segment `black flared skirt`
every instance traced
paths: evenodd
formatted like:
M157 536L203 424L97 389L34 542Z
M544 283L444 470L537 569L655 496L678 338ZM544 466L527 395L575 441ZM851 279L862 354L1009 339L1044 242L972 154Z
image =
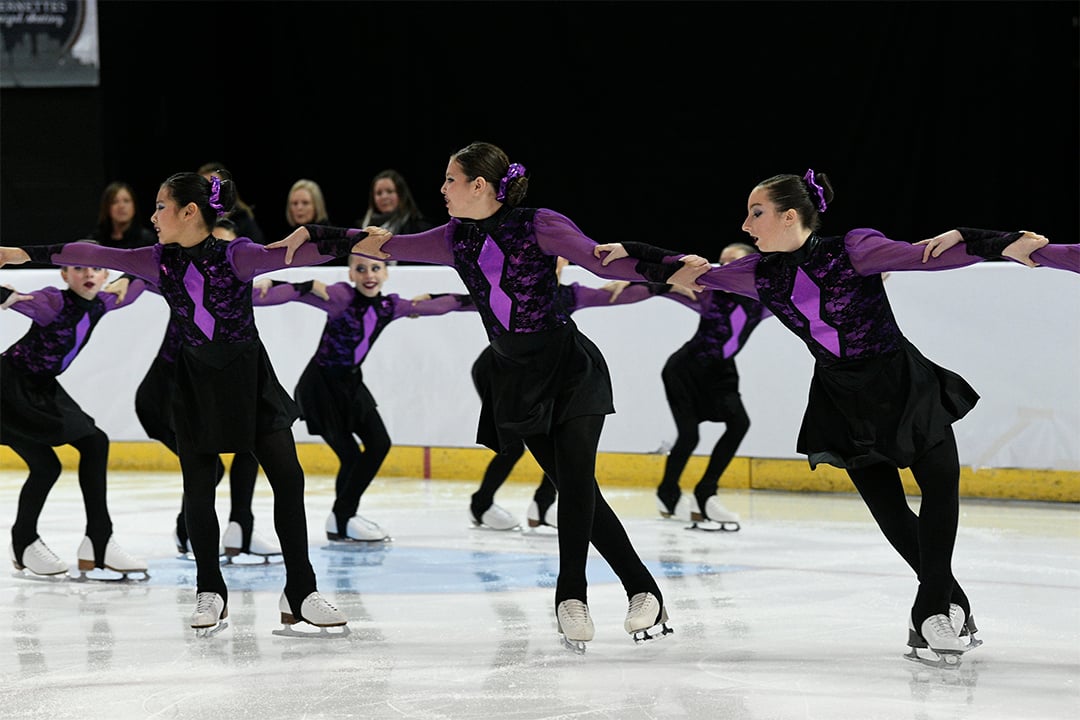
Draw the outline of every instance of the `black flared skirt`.
M197 347L184 346L179 354L176 371L176 391L173 404L173 418L179 448L208 453L254 451L256 439L277 431L289 428L299 416L297 405L280 384L261 341L257 338L249 342L229 344L215 343Z
M504 335L492 341L489 359L474 376L482 405L477 434L478 442L498 452L507 446L530 436L549 434L554 426L570 419L587 415L606 415L614 412L610 374L605 360L597 347L571 321L561 328L534 333Z
M669 357L661 373L667 399L674 415L678 417L693 417L698 422L722 422L728 419L735 408L742 408L739 396L739 376L733 359L722 358L704 362L696 358L690 348L683 346Z
M797 445L798 452L806 454L812 469L821 462L842 468L859 468L882 462L901 468L908 467L945 438L949 427L969 412L979 399L978 394L961 376L930 361L906 340L900 350L885 356L843 362L827 367L816 364Z
M6 357L0 355L0 444L27 442L43 444L55 447L71 443L94 433L97 429L93 418L86 413L58 382L55 376L36 376L13 367Z
M344 437L351 435L368 414L377 407L376 401L364 383L361 368L322 368L312 360L308 364L298 380L295 392L295 398L309 433L323 437Z

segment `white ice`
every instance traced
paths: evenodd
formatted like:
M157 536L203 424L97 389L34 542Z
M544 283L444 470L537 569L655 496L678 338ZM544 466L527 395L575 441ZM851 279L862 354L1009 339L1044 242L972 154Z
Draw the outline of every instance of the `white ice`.
M308 477L306 509L312 557L321 591L348 615L352 632L345 640L278 638L282 566L226 566L231 627L210 639L197 639L186 622L194 607L195 566L176 555L170 536L179 502L180 477L172 473L111 473L109 499L117 542L149 560L150 580L128 584L31 580L0 572L0 717L27 720L162 718L238 718L528 720L776 719L1059 720L1080 714L1080 518L1075 505L963 499L954 570L970 596L984 645L965 656L959 669L935 670L904 659L908 611L915 591L914 575L886 543L856 495L721 491L725 505L743 516L741 532L704 534L658 516L649 489L609 488L605 491L665 594L675 634L637 646L622 628L627 598L599 556L591 555L589 603L597 634L582 657L563 649L556 633L553 604L558 539L519 531L474 530L466 517L472 483L378 477L363 499L360 512L388 529L394 540L377 548L330 548L322 528L333 498L333 478ZM37 528L45 542L73 566L85 520L76 475L66 471L50 496ZM7 546L24 471L0 472L0 535ZM255 502L256 528L273 538L271 493L261 477ZM510 483L496 501L523 519L532 486ZM227 481L219 490L219 517L228 519Z

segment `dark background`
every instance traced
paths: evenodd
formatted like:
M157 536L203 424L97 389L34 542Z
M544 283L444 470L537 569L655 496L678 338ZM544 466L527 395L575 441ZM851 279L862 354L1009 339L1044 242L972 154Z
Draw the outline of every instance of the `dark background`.
M438 193L449 154L473 140L493 141L530 170L529 204L563 211L597 242L634 239L716 257L723 244L741 239L746 197L755 183L777 172L826 171L837 196L825 217L825 233L870 225L897 239L917 240L959 225L1040 231L1056 242L1078 241L1079 110L1077 2L408 2L99 0L100 87L68 89L4 89L0 98L0 234L5 245L65 242L90 233L103 187L114 179L134 184L141 221L148 226L158 184L169 175L215 159L227 166L270 240L285 235L285 199L292 182L304 176L321 183L334 224L353 225L364 212L371 176L388 166L402 171L431 220L447 219Z

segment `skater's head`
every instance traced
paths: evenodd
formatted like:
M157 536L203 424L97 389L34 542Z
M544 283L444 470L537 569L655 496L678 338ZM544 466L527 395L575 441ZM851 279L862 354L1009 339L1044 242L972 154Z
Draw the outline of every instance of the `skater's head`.
M384 261L372 259L357 255L349 255L349 278L359 292L368 298L377 296L381 291L383 285L388 278L388 266Z
M178 244L184 247L191 247L199 244L209 236L218 219L226 216L234 209L236 196L235 186L228 172L223 169L216 175L212 175L209 179L197 173L184 172L171 175L159 188L151 221L161 244Z
M61 266L61 276L63 280L73 292L84 299L91 300L100 292L108 279L109 271L101 267L92 267L72 265ZM93 244L101 244L93 240L86 239L78 241Z
M777 175L763 181L754 187L748 199L748 214L741 228L752 237L757 248L763 252L791 252L801 247L811 233L819 229L821 222L820 216L833 201L834 192L825 173L816 173L811 168L804 175L788 174Z
M724 265L745 256L756 252L756 248L746 243L732 243L724 247L719 258L719 264Z
M216 220L212 232L213 236L220 239L228 241L234 240L238 237L237 230L237 224L229 218L223 217Z
M511 163L506 153L497 146L483 142L474 142L451 155L441 190L450 217L479 220L492 216L504 203L515 208L524 200L528 187L525 167L517 163Z

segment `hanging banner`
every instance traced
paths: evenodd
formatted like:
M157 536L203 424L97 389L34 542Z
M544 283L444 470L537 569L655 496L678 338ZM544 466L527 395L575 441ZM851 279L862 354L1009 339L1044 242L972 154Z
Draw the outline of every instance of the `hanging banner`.
M99 63L96 0L0 0L0 88L99 86Z

